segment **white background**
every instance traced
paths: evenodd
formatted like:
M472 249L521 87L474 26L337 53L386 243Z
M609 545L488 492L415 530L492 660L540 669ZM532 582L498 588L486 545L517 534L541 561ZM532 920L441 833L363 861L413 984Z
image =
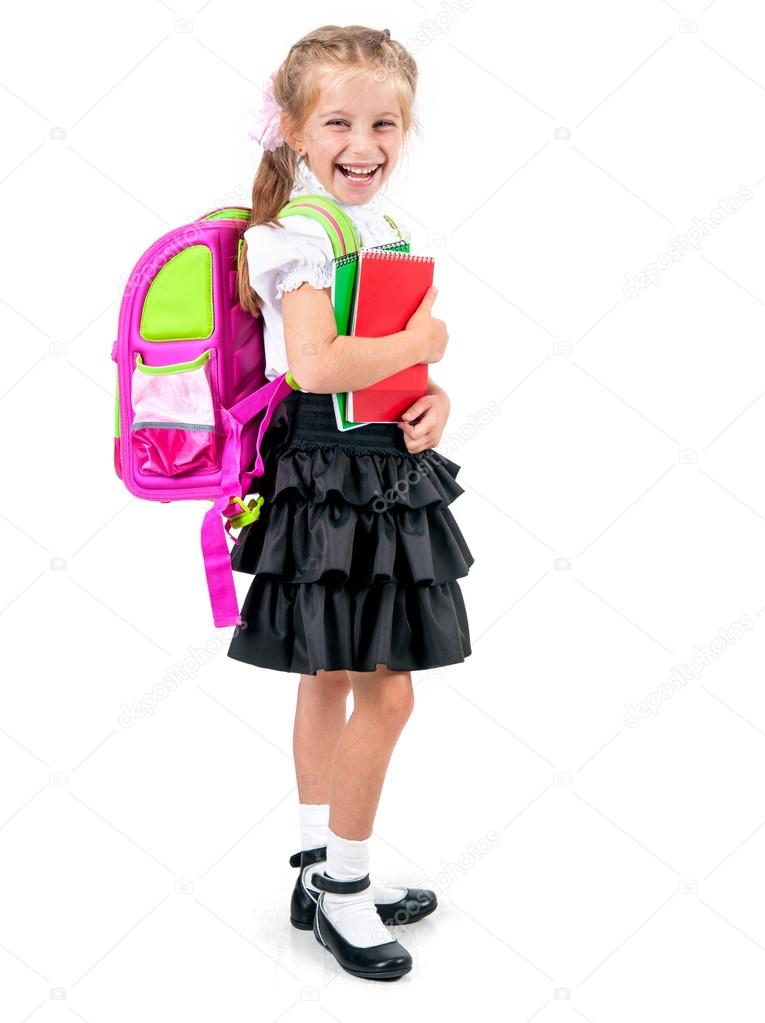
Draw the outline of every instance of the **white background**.
M0 996L3 1021L267 1020L386 1018L390 1012L529 1021L760 1020L765 946L763 611L765 601L764 363L764 11L754 0L489 3L308 4L96 2L14 4L0 42L3 384L0 615L3 637L0 821ZM374 877L434 888L441 904L428 920L394 932L414 956L414 970L393 986L354 979L287 916L298 837L291 734L297 676L251 668L225 656L230 631L212 627L198 538L203 505L132 499L112 470L114 364L109 359L123 287L136 260L159 235L222 204L247 204L259 153L246 137L246 117L265 78L302 34L325 22L387 27L418 59L423 136L391 186L391 211L411 224L413 251L433 254L450 347L433 375L450 393L453 412L439 449L460 464L464 494L451 506L477 561L463 581L474 652L463 664L414 675L416 706L392 759L372 839ZM120 708L142 704L173 671L183 682L128 727ZM652 283L624 289L646 272Z

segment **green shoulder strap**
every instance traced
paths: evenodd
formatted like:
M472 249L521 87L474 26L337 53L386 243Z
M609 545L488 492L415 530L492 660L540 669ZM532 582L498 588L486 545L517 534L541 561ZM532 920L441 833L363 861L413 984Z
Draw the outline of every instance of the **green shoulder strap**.
M355 226L349 216L338 204L323 196L316 194L299 195L288 202L277 215L277 219L292 215L307 215L323 226L327 232L333 248L333 254L335 258L355 252L361 247L361 241ZM396 232L402 241L404 236L395 221L387 214L383 214L386 220Z
M277 215L277 220L292 215L304 215L312 218L326 230L331 242L335 258L357 251L361 246L360 237L351 219L339 205L321 195L308 194L298 196L288 202Z
M335 258L355 252L361 247L360 239L353 223L343 209L327 198L319 195L303 195L289 201L277 215L277 219L292 215L307 215L322 225L329 235ZM383 215L403 242L403 234L393 219L387 213ZM205 219L223 219L223 214L228 214L230 210L220 210L208 215ZM243 241L240 237L237 250L237 267L239 264ZM244 211L243 219L249 219L250 211Z
M279 218L297 214L310 216L325 227L333 244L333 255L337 257L357 251L361 246L359 237L354 224L342 207L326 197L319 195L300 195L289 201L276 217ZM402 232L391 216L383 213L386 220L397 234L399 239L403 240Z

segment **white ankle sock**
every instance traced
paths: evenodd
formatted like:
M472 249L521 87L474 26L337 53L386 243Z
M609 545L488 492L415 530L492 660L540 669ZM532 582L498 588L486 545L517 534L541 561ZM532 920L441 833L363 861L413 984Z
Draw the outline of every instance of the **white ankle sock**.
M375 908L375 901L371 886L359 892L347 894L324 893L322 901L324 912L332 924L345 939L357 947L369 947L395 940L382 922ZM351 840L337 836L328 826L327 831L327 860L324 873L337 880L357 880L369 872L369 859L368 840ZM320 871L320 864L314 864L313 870Z
M330 808L330 804L306 804L300 803L299 809L301 851L321 847L327 844L327 836ZM394 886L376 883L370 877L373 901L380 904L396 903L406 895L406 886ZM304 884L314 892L318 891L309 879L314 870L320 871L325 868L325 861L319 861L304 870Z
M306 804L300 803L299 810L300 850L307 850L324 846L326 842L326 830L328 826L330 809L330 804Z

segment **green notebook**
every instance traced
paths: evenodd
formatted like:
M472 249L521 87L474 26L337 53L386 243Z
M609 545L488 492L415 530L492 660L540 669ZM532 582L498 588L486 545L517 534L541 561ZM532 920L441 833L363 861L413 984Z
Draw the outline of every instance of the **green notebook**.
M355 282L358 263L358 253L353 253L333 259L334 270L331 297L334 310L338 334L347 335L351 317ZM342 432L368 424L349 421L346 416L346 392L335 392L332 397L337 427ZM365 249L366 252L372 249L388 250L410 253L409 241L401 240L393 242Z

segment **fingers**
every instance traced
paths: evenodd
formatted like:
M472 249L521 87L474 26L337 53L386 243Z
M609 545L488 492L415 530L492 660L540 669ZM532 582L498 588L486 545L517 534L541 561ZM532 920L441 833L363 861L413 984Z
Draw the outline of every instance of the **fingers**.
M405 421L411 421L417 418L423 413L432 408L434 395L430 394L426 394L417 399L413 404L402 413L402 419Z
M433 305L437 296L438 290L436 286L431 286L425 294L420 307L429 312Z
M405 425L415 425L421 427L424 423L429 425L433 423L435 414L435 405L434 396L430 395L426 395L419 399L403 413L401 422Z
M439 439L438 431L429 423L423 420L415 426L407 423L399 422L398 425L404 432L405 444L409 453L416 453L435 446Z
M423 434L432 430L435 424L434 416L426 414L416 423L398 421L398 427L404 429L406 434L412 437L420 438Z

